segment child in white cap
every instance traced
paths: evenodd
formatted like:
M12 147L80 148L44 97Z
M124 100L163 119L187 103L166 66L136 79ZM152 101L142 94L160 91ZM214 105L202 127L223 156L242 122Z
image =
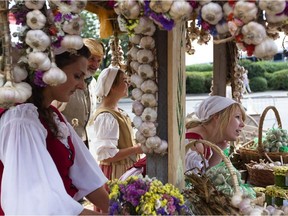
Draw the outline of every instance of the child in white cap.
M119 178L128 168L132 167L134 163L138 158L139 154L143 153L140 143L135 143L132 127L132 124L128 115L123 110L118 107L118 103L121 98L128 96L128 90L129 84L127 75L121 69L111 67L103 70L98 77L96 87L96 96L97 94L99 104L90 124L94 125L94 129L96 138L92 145L91 150L95 155L100 164L100 167L108 179L113 180L111 179Z
M231 99L219 96L210 96L202 101L195 113L196 117L186 121L186 139L190 141L197 139L201 139L209 141L215 144L222 149L228 148L228 141L236 141L244 125L245 117L246 119L245 111L242 105ZM204 165L203 157L207 168L214 166L221 162L221 158L218 154L213 152L213 149L201 143L197 143L196 145L190 148L186 154L185 158L186 170L191 170L192 168L195 172L199 172L194 168L198 168L201 172L205 172L203 169Z

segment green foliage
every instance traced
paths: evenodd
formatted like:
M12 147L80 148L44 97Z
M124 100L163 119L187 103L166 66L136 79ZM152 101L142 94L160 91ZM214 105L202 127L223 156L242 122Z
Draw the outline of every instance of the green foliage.
M85 22L85 24L82 30L81 35L84 38L99 38L99 32L100 24L97 15L93 13L89 12L85 10L83 11L82 11L80 15L81 17Z
M254 64L261 65L263 67L266 72L271 73L278 71L283 70L288 68L288 62L281 62L265 61L260 61Z
M272 80L273 74L271 73L266 72L265 71L264 76L267 81L269 90L270 89L274 89L272 87Z
M255 77L249 80L251 81L249 82L251 90L254 92L257 92L266 91L268 88L267 80L263 77Z
M273 73L273 75L271 81L272 89L275 90L288 90L288 69L284 70L283 70Z
M212 73L210 72L203 73L195 72L187 72L186 75L187 75L186 82L186 93L190 94L201 93L206 93L210 92L211 81L212 77Z
M246 70L248 70L248 78L251 79L255 77L264 77L265 70L264 69L261 65L253 63L251 64L243 65Z
M198 64L190 65L186 66L186 71L193 72L191 71L200 72L212 71L213 69L213 64L205 63L207 64Z

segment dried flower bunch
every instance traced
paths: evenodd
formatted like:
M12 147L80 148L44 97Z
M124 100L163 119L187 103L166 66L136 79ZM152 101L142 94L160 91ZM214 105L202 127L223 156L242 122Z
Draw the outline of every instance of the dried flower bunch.
M184 197L177 188L172 185L168 183L164 185L160 181L155 178L149 178L147 175L145 178L137 176L132 176L123 181L117 180L113 180L108 183L110 191L109 197L110 199L109 215L190 215L191 213L187 206L184 203Z
M5 72L5 87L14 88L19 83L25 83L25 89L27 93L20 98L15 94L9 98L9 106L18 103L24 102L31 96L31 88L27 83L22 82L28 76L34 77L34 84L39 87L44 87L48 85L54 86L65 82L67 78L64 72L56 66L54 56L54 50L61 48L62 52L66 51L75 52L83 46L82 38L80 37L81 29L84 23L80 18L79 13L85 8L87 0L32 0L15 0L13 5L10 10L10 15L14 17L18 26L18 31L13 36L17 37L18 41L15 47L21 56L18 60L14 59L17 63L13 65L13 69ZM4 43L10 46L10 39ZM3 90L0 85L0 95ZM47 6L49 4L49 10ZM30 92L28 95L28 89Z

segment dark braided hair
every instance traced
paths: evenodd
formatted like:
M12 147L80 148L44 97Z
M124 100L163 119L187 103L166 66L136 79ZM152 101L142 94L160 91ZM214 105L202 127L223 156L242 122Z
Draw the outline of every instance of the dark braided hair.
M43 105L44 98L43 94L44 88L38 86L34 84L34 76L30 76L27 81L32 87L32 95L28 100L28 102L33 103L38 109L39 116L45 121L55 137L58 137L58 128L55 122L54 123L53 112L50 108L48 108ZM89 58L91 54L88 48L84 45L81 49L77 51L77 53L64 52L64 53L55 56L55 61L58 67L61 69L66 66L75 62L80 57L84 57L87 59Z

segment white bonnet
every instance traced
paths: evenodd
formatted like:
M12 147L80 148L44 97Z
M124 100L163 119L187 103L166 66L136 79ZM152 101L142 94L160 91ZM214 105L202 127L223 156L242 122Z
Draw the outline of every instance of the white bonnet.
M221 111L226 108L235 103L237 103L235 100L228 98L220 96L209 96L209 97L203 100L199 106L195 113L197 117L200 121L204 121L208 120L210 116Z
M96 86L95 93L97 97L102 98L108 95L108 93L109 93L113 83L116 77L117 73L119 69L120 68L115 68L111 67L103 70L100 74L97 80Z

